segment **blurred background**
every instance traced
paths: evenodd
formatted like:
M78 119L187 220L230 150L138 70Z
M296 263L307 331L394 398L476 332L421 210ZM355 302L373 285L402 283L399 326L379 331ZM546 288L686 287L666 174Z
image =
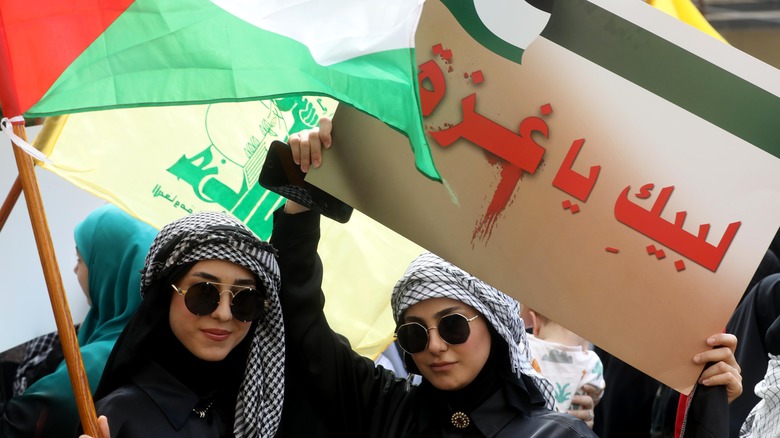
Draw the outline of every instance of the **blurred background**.
M780 69L780 0L693 0L695 4L714 28L733 46L775 67Z

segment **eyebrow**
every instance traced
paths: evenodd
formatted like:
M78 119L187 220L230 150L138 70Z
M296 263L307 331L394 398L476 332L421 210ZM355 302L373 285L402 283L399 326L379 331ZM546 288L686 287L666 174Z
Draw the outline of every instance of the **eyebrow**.
M438 320L442 317L457 312L455 311L463 310L463 307L459 305L455 305L441 310L437 312L433 315L434 319ZM408 322L425 322L422 318L415 316L410 316L403 319Z
M222 283L221 279L207 272L200 271L191 273L192 277L198 277L211 282ZM232 284L238 286L255 286L257 282L253 279L243 278L234 280Z

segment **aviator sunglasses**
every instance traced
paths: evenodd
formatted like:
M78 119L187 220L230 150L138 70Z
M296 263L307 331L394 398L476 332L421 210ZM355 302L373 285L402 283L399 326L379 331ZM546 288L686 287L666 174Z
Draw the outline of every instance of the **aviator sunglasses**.
M469 323L479 316L478 314L470 318L458 313L452 313L441 318L435 327L428 328L417 322L412 322L403 324L398 327L395 335L401 348L409 354L416 354L426 349L429 339L429 330L437 329L440 338L450 345L456 345L466 342L470 334L470 328Z
M180 289L175 285L171 285L176 292L184 297L185 305L190 312L199 316L205 316L211 314L219 305L222 293L227 292L231 294L231 312L234 318L244 322L249 322L261 318L264 313L264 304L265 294L253 287L210 282L199 282L186 289ZM220 290L218 286L237 288L236 292L230 289Z

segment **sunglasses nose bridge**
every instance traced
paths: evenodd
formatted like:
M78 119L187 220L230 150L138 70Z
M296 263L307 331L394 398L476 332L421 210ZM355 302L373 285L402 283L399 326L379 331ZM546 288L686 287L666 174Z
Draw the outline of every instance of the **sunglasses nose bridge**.
M231 290L224 290L219 292L219 299L216 307L211 314L214 318L215 317L220 320L228 320L233 317L231 308L233 296ZM226 298L224 292L229 292Z
M427 340L426 349L431 349L435 351L442 351L448 348L449 344L440 334L437 326L427 328Z
M230 302L232 303L232 301L235 297L237 293L229 289L224 289L226 290L218 290L218 291L220 298L220 303L225 293L227 293L228 294Z

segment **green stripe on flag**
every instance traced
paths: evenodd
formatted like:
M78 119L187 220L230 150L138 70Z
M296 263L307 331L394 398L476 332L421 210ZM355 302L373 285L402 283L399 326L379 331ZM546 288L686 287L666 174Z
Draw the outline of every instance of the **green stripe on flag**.
M775 156L780 158L780 124L772 119L777 117L756 117L756 115L780 115L780 98L741 78L600 7L586 1L555 0L552 16L542 36L721 128Z
M43 98L25 114L29 118L105 109L243 101L301 95L327 95L381 120L408 137L413 149L417 168L431 179L440 180L425 137L417 89L417 68L413 50L409 48L391 50L358 56L326 67L314 61L308 48L298 41L260 28L238 18L206 0L184 0L173 2L162 0L137 0L74 62L67 68Z
M524 49L511 44L496 35L481 21L473 0L441 0L463 28L475 39L482 45L498 55L510 61L520 64Z

